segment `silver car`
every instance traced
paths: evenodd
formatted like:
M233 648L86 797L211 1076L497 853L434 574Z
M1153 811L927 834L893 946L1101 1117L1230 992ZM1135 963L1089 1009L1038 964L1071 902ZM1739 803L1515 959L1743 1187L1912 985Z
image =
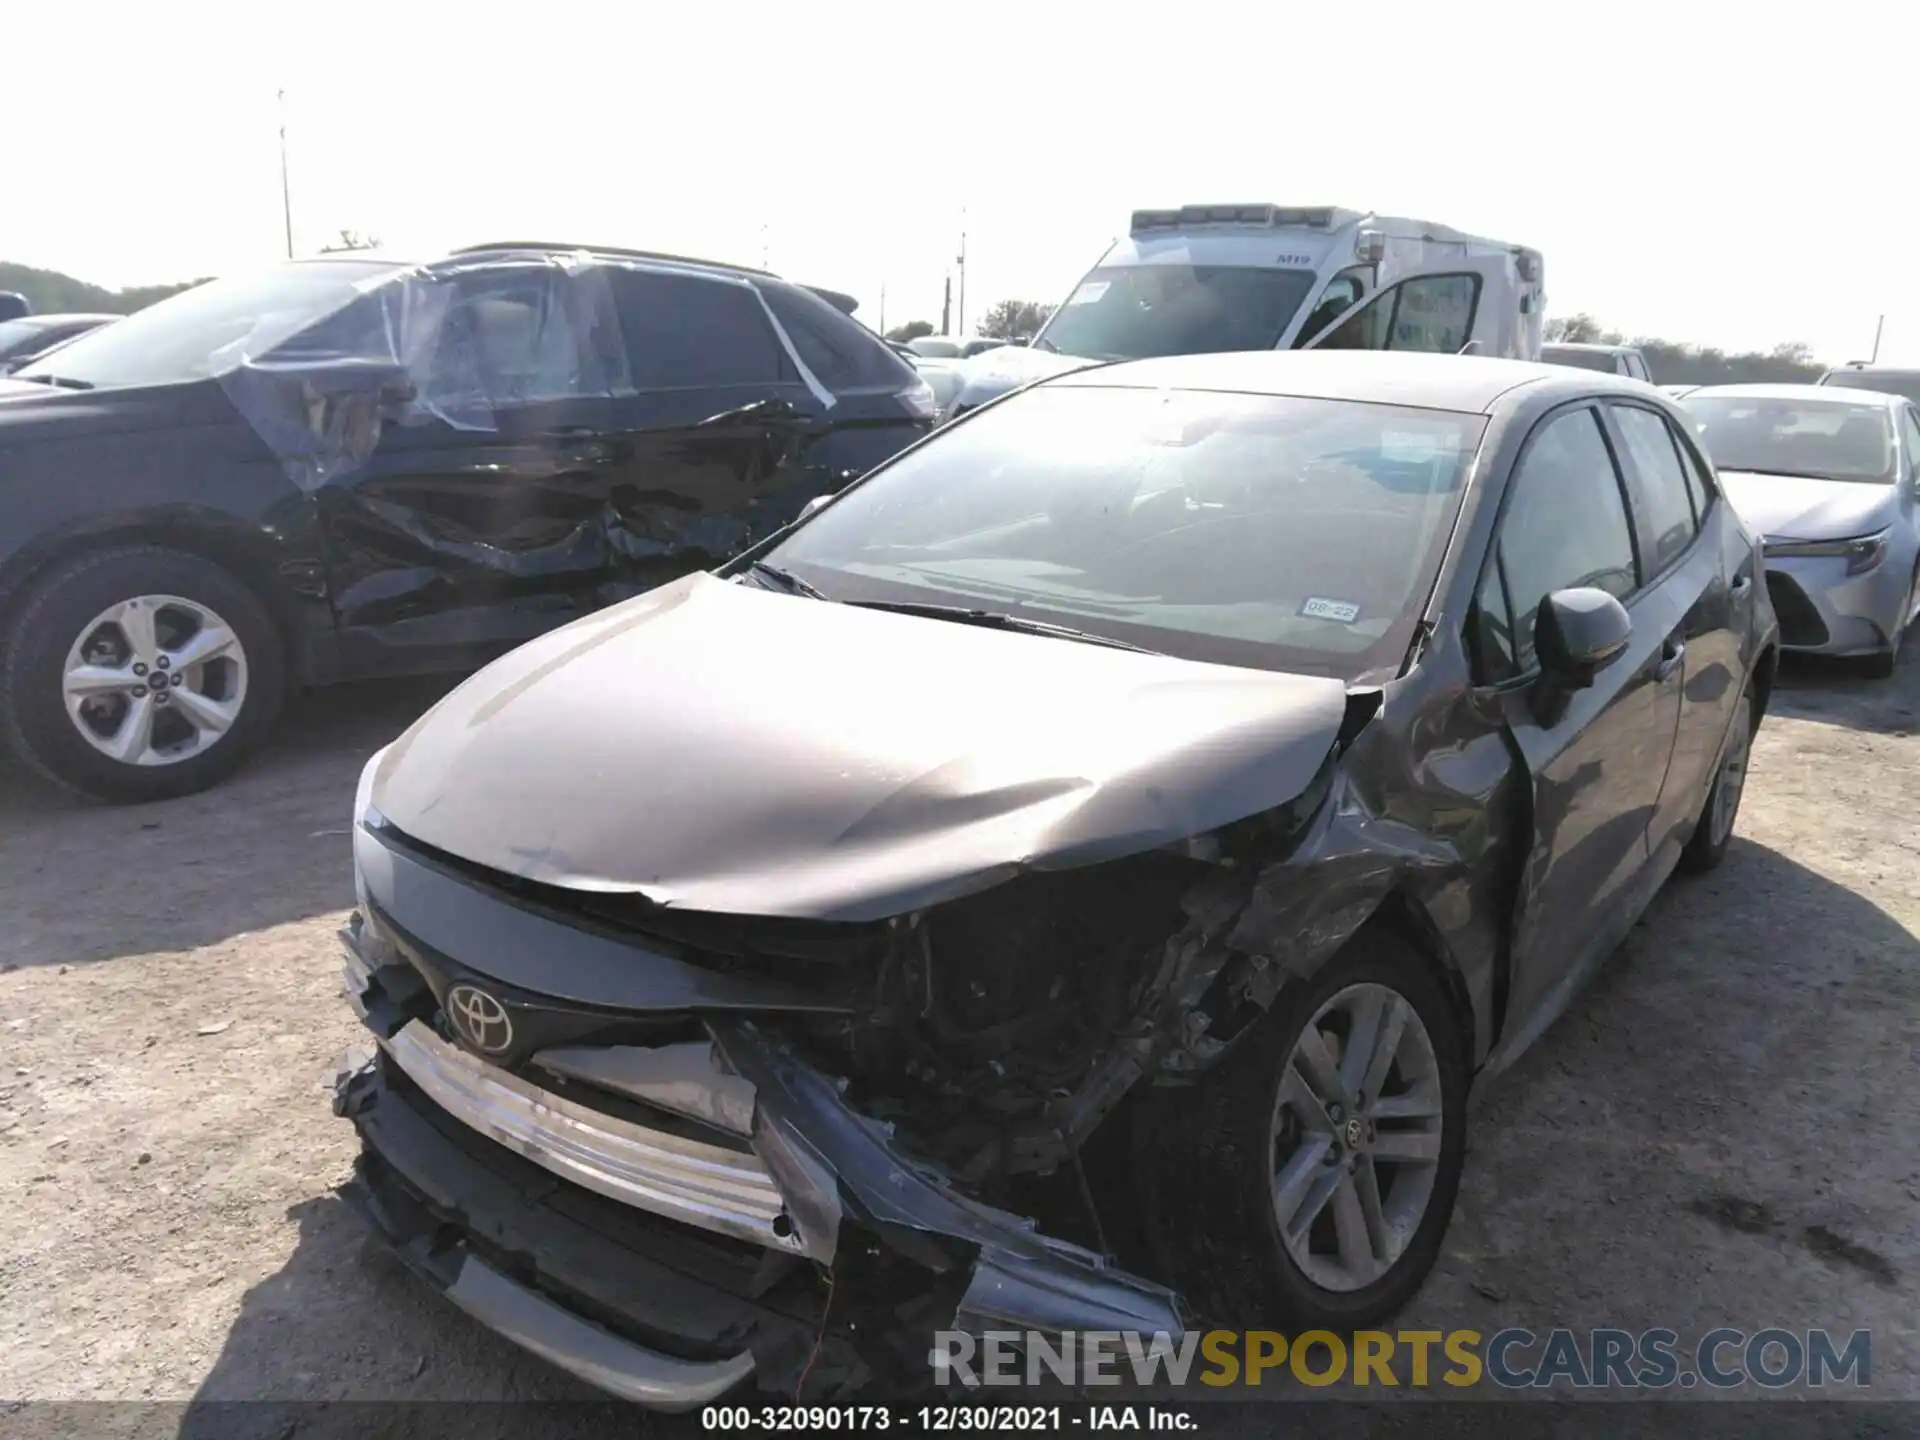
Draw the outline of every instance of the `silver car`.
M1890 675L1920 592L1920 526L1916 522L1916 494L1920 487L1920 414L1904 396L1828 385L1740 385L1702 387L1680 401L1691 414L1728 497L1747 524L1763 538L1768 588L1779 618L1784 648L1864 659L1873 675Z

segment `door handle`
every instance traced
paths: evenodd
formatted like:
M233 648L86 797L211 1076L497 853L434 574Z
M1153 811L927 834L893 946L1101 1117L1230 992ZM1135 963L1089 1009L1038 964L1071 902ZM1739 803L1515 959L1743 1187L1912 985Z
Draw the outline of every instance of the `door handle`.
M1664 681L1672 676L1683 662L1685 653L1685 643L1677 639L1669 638L1663 645L1660 659L1655 668L1655 681Z
M1751 586L1751 576L1743 573L1733 581L1730 587L1731 594L1736 597L1743 595Z

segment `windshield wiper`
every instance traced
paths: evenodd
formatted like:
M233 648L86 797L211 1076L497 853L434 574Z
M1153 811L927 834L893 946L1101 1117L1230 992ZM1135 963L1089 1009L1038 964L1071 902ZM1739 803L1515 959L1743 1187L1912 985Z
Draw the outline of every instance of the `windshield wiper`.
M92 383L74 378L45 374L16 374L6 378L36 383L40 383L59 388L84 391L96 388Z
M842 602L852 607L869 609L1081 642L1138 653L1158 655L1163 653L1119 639L996 611L920 602L855 600Z
M824 600L828 598L820 591L805 581L780 568L756 560L748 563L747 572L785 592L811 599Z

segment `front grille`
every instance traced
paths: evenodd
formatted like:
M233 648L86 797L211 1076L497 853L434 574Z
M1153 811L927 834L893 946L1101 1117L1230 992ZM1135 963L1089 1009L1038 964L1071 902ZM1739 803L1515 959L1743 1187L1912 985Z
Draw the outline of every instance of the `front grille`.
M1827 643L1829 632L1817 610L1796 581L1789 576L1770 570L1766 576L1770 598L1780 623L1782 644L1794 647L1817 647Z

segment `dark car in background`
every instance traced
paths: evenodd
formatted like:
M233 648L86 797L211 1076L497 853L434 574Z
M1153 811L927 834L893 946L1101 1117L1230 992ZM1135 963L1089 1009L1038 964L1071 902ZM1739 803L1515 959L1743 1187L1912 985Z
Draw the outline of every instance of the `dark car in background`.
M289 688L371 676L466 668L603 605L724 560L791 522L810 498L832 492L928 432L933 400L911 366L821 294L758 271L638 252L516 242L473 248L424 265L368 255L328 256L205 284L73 341L0 383L0 729L20 756L58 781L99 797L131 801L186 794L222 779L269 730Z
M39 314L0 322L0 376L18 370L57 347L90 331L124 318L113 314Z
M352 820L358 909L347 928L349 994L379 1048L342 1070L335 1102L364 1140L354 1196L412 1266L483 1323L618 1395L684 1409L744 1383L818 1399L924 1383L935 1331L1364 1329L1408 1300L1438 1256L1463 1166L1469 1078L1502 1069L1543 1033L1679 866L1704 871L1725 856L1777 654L1757 542L1725 501L1682 413L1645 384L1574 369L1448 355L1305 351L1153 359L1048 378L949 425L717 573L690 576L531 643L465 682L365 767Z
M1870 362L1850 362L1845 365L1826 370L1816 383L1822 386L1834 386L1854 390L1872 391L1901 397L1914 405L1920 405L1920 369L1878 365Z

